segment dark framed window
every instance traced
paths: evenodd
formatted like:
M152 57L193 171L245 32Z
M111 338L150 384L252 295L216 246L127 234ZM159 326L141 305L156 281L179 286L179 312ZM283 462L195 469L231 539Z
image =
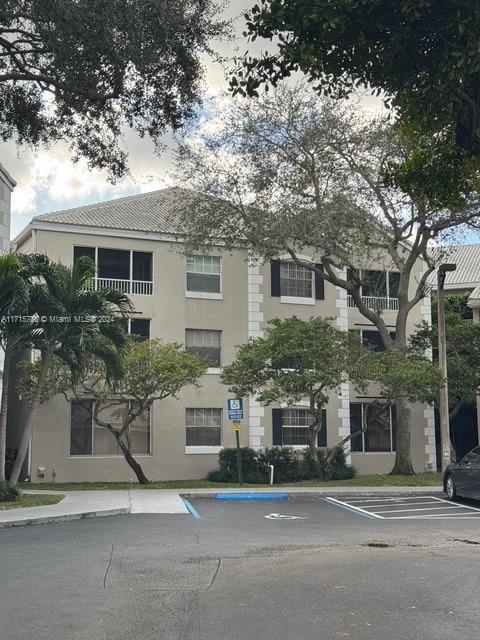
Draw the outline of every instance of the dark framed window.
M185 416L186 432L186 446L221 446L222 440L222 409L218 408L187 408Z
M130 251L126 250L99 248L98 251L98 278L130 280Z
M132 335L139 341L144 341L150 339L150 319L138 318L132 318L130 320L128 332Z
M94 412L94 401L87 399L71 401L70 455L81 456L91 456L122 455L117 443L112 434L105 428L95 423L93 418ZM131 450L133 454L150 454L150 410L148 409L142 415L138 416L130 426L129 433L131 444ZM121 426L128 407L127 402L111 406L101 411L100 418L116 427Z
M360 330L348 330L356 333L360 335L360 339L363 345L370 348L375 351L380 352L385 351L385 347L382 341L378 330L367 330L364 329ZM395 340L395 332L390 332L390 336Z
M93 409L93 402L90 400L73 400L70 405L71 415L70 446L70 455L83 455L88 456L92 455L92 431Z
M147 252L133 251L132 262L132 271L133 269L132 278L134 280L152 282L152 252Z
M386 403L350 403L350 432L353 434L361 431L364 423L366 427L366 431L357 435L351 439L351 449L355 452L393 452L396 448L396 418L395 407Z
M221 331L216 330L186 329L185 338L186 351L199 354L207 360L212 367L220 367L221 363Z
M73 253L74 262L81 257L88 257L95 262L95 255L96 251L95 247L83 246L74 246L74 255Z

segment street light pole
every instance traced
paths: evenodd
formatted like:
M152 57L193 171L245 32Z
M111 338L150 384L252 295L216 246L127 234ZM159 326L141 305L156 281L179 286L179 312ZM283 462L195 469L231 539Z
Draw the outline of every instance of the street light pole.
M442 471L444 471L451 461L451 446L450 437L449 414L448 389L447 368L446 335L445 320L444 287L446 273L452 271L456 271L456 264L446 263L439 266L437 274L437 296L438 318L438 337L439 367L443 378L443 382L439 394L439 410L441 442L441 463Z

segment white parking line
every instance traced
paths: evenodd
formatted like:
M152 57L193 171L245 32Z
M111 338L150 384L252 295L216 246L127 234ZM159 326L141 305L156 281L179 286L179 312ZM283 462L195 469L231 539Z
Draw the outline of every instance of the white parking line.
M402 509L388 510L377 512L381 514L390 513L406 512L415 511L428 511L437 510L454 509L458 509L463 507L460 505L448 505L444 506L429 507L417 508L412 508ZM433 502L429 504L434 504Z
M471 519L480 518L480 508L452 502L436 496L404 496L406 497L356 498L344 501L329 497L324 499L340 507L348 509L368 517L387 520L394 519L437 519L441 518L452 519ZM389 515L403 513L409 515Z

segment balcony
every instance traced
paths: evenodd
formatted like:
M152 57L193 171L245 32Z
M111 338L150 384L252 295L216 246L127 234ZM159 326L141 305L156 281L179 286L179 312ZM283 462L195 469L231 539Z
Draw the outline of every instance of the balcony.
M398 298L384 297L366 296L362 296L362 300L369 310L373 310L378 312L383 311L398 311ZM348 308L356 308L356 306L352 296L348 295Z
M96 274L86 289L92 291L107 288L113 289L128 295L153 295L153 254L149 252L82 246L74 246L74 260L84 256L89 258L95 262Z
M119 279L111 278L103 278L95 277L90 282L86 289L90 291L96 291L107 288L113 289L129 295L153 295L153 282L149 281Z

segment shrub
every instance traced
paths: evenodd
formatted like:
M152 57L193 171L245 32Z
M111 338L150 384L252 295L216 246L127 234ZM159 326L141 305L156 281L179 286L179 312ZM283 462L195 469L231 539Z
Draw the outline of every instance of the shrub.
M302 480L304 476L303 465L298 453L290 447L274 447L267 448L263 451L258 452L258 461L265 469L266 477L269 478L269 471L265 467L270 464L274 466L274 483L291 482Z
M296 482L305 479L318 478L328 480L337 480L350 479L355 476L355 469L346 463L346 458L343 448L338 446L328 449L316 449L316 458L308 448L300 453L289 447L272 447L258 452L250 448L241 448L242 470L243 482L247 484L263 484L269 482L269 470L266 465L274 465L274 483ZM207 477L212 482L238 482L237 455L237 448L228 448L222 450L219 455L219 468L209 473Z
M325 480L333 480L350 479L354 477L356 473L355 469L346 463L346 456L343 447L338 446L325 449L316 449L316 460L310 449L306 449L303 453L304 467L304 479L318 478Z
M9 486L6 482L2 481L0 483L0 502L15 502L19 498L20 494L19 490L17 488Z
M216 482L238 482L237 452L237 448L225 448L219 452L219 468L211 472L207 476L209 480ZM256 451L248 447L240 448L242 467L242 478L244 483L259 484L266 482L266 472L258 463Z

